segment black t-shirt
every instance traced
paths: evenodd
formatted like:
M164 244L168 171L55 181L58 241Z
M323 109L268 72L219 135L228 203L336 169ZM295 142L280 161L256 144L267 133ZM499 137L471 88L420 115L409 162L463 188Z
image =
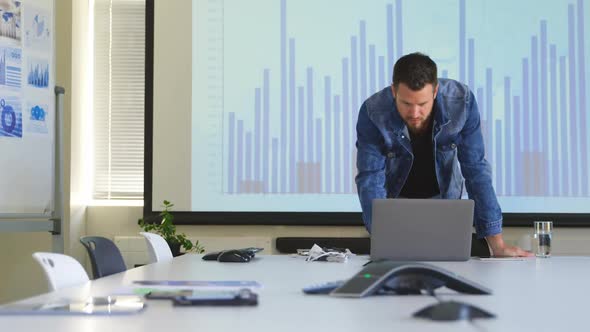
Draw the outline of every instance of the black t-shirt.
M419 135L410 133L411 142L414 158L413 164L407 179L401 191L399 196L407 198L430 198L440 193L439 187L436 176L434 155L432 133L432 122L429 130L425 130L423 134Z

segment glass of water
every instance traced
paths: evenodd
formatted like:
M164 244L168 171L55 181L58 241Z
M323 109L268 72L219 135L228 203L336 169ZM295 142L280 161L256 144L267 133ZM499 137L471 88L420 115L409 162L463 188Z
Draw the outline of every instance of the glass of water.
M549 258L551 255L551 245L553 225L552 221L534 221L534 231L535 229L534 238L534 242L535 256L542 258Z

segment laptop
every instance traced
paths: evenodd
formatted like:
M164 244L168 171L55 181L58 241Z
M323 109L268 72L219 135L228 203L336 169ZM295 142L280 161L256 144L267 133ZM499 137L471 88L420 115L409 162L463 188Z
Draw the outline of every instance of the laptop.
M464 261L470 259L474 205L473 200L424 199L374 199L372 207L371 247L371 260L385 259L403 261Z

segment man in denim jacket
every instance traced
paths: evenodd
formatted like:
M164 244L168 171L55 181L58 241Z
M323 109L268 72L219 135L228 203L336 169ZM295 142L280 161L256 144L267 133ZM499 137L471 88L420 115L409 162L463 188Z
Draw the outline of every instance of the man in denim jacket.
M368 98L360 108L357 126L357 163L358 173L356 181L366 229L371 232L372 200L378 198L428 198L461 199L464 178L469 198L475 200L474 224L478 237L486 239L494 256L528 256L532 254L517 247L505 245L502 236L502 214L491 182L491 169L484 157L484 147L480 124L480 116L474 96L467 86L451 79L437 79L437 65L427 56L416 52L400 58L394 66L393 84Z

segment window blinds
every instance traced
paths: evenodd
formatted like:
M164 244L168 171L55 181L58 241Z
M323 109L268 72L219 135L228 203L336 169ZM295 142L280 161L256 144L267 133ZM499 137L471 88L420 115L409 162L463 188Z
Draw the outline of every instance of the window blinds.
M93 171L94 177L93 198L98 200L111 199L143 199L144 151L145 39L145 0L94 0L94 41L93 138L94 150Z

